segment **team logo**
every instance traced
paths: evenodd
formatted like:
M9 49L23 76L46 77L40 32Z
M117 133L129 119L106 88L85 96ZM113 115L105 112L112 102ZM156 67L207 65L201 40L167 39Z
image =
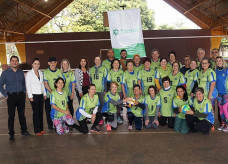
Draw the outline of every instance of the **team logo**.
M222 74L223 78L225 75L226 74Z
M171 94L167 95L170 97L171 97Z
M118 29L114 29L113 31L113 35L117 35L115 36L119 35L119 30Z

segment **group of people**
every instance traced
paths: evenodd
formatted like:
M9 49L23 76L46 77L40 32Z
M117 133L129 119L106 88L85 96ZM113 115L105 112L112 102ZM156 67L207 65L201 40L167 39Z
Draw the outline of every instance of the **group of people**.
M92 124L90 131L96 133L101 132L98 127L99 124L106 124L107 131L117 130L119 124L123 123L123 107L127 107L128 129L131 130L134 126L137 131L146 128L153 128L157 129L159 125L173 128L176 132L187 133L202 132L202 134L209 134L210 130L214 130L214 124L215 102L217 99L219 112L218 118L222 126L217 129L228 133L228 69L225 60L219 54L219 50L215 48L211 52L211 59L205 58L205 49L199 48L197 52L198 57L195 61L188 56L184 56L184 66L176 60L176 51L171 51L168 55L169 61L165 57L160 58L159 50L153 48L150 58L148 57L141 59L139 54L135 54L132 60L127 60L127 50L121 50L121 60L115 59L113 49L107 50L107 59L102 61L101 56L95 56L94 61L94 66L90 68L86 57L81 57L78 67L74 72L71 70L70 63L66 58L61 61L61 69L57 69L57 59L54 57L50 57L48 63L49 67L43 73L39 70L40 62L38 58L35 58L32 63L32 69L26 74L25 79L23 71L18 68L19 60L17 56L10 57L10 67L2 72L0 79L0 92L7 98L8 112L8 125L10 140L14 141L14 119L16 106L18 111L19 120L21 127L21 134L26 136L30 135L27 130L25 114L25 95L26 91L33 110L33 119L34 131L36 135L44 135L43 120L43 107L44 101L48 127L48 131L55 130L57 134L61 135L75 129L84 134L89 133L88 123ZM75 114L78 124L73 120L74 114L73 101L75 94L79 102L79 106Z

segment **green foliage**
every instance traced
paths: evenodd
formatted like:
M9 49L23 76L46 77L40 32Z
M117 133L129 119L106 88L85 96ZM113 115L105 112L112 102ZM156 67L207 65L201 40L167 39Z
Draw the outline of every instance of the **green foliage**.
M148 8L146 0L127 0L123 1L117 0L74 0L70 5L61 12L48 23L39 30L38 33L46 33L69 32L83 32L104 31L108 31L109 29L108 27L104 27L103 22L103 12L114 10L122 10L121 5L126 5L126 9L137 8L141 8L141 17L143 30L152 30L155 28L154 17L154 11Z

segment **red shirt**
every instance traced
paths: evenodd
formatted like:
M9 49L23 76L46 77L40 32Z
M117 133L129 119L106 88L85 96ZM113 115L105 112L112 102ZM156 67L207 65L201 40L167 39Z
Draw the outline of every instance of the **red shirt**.
M82 86L89 86L90 85L89 76L87 72L85 74L83 71L83 81Z

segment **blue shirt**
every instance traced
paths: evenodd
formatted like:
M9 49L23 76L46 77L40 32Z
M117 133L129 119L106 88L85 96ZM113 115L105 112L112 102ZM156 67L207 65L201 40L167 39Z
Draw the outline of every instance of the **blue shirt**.
M224 69L221 70L217 69L216 70L216 80L217 78L216 83L216 87L219 95L223 95L228 94L228 68Z
M0 79L0 91L5 97L9 96L7 94L7 92L22 92L26 93L25 80L23 71L21 69L17 69L17 70L18 71L14 72L11 67L2 72ZM6 85L6 89L3 88L4 85Z

